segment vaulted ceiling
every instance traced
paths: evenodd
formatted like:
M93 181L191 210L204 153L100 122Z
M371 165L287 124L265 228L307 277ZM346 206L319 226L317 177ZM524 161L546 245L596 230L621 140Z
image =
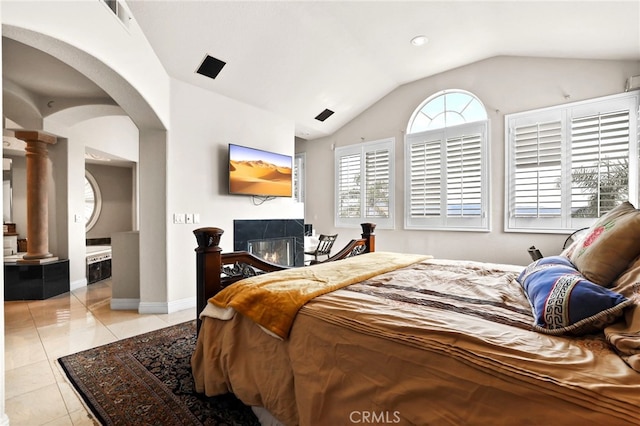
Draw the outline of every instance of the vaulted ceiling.
M291 119L295 122L297 137L312 139L331 134L393 90L406 83L491 57L505 55L564 58L640 60L640 1L249 1L129 1L130 16L142 29L166 70L172 77ZM42 96L75 97L101 97L103 92L76 72L41 53L18 43L3 42L3 78L6 84L15 84ZM214 80L195 72L207 54L227 64ZM411 38L424 35L429 40L421 46L411 45ZM314 119L326 108L335 113L324 121ZM32 66L45 61L47 66ZM23 55L21 60L12 60L18 55Z

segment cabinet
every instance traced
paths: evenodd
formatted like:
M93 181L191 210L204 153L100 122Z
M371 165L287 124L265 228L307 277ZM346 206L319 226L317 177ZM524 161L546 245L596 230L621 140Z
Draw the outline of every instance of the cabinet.
M5 300L9 301L14 300L43 300L70 291L69 264L69 260L59 260L41 264L31 264L9 263L4 263L4 284Z

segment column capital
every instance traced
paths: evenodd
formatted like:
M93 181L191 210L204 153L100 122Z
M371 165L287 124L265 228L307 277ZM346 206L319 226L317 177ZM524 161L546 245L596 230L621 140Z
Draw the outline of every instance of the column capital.
M40 131L24 130L19 130L14 132L15 137L26 142L34 142L34 141L47 143L48 144L55 144L57 141L57 137L51 134Z

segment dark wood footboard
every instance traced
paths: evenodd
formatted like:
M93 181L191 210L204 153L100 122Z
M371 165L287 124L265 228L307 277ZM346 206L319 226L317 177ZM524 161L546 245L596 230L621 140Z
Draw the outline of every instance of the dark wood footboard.
M241 279L255 275L290 268L285 266L271 263L257 257L246 251L229 252L223 253L219 243L224 232L221 228L210 227L193 230L199 247L195 248L197 273L196 281L197 289L197 315L205 308L208 300L225 287ZM362 238L351 240L345 247L324 262L336 261L361 254L375 251L375 223L362 223ZM200 326L200 322L198 318L198 331Z

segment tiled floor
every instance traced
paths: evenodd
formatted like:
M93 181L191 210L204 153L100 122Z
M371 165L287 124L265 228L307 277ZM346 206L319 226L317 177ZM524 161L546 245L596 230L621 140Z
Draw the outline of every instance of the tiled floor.
M110 310L111 283L108 279L56 297L41 301L27 301L5 302L5 410L12 426L61 425L93 425L93 422L56 362L57 358L135 335L187 321L195 318L195 308L167 315L141 315L134 311L114 311Z

